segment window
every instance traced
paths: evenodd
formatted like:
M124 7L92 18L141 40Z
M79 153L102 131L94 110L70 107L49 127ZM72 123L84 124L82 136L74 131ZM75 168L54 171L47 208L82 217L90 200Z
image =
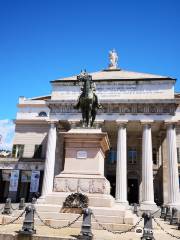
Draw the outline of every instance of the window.
M47 113L42 111L42 112L39 113L39 117L47 117Z
M152 153L153 157L153 164L157 165L157 152L156 148L153 148L153 155Z
M117 152L111 148L109 151L108 156L107 163L110 164L115 164L115 163L117 159Z
M129 148L128 151L128 163L131 164L136 164L137 160L137 152L136 148Z
M42 145L35 145L34 155L33 158L41 158L42 156Z
M20 158L23 157L24 149L24 145L20 144L15 144L17 145L13 145L12 153L12 157L16 158Z
M180 162L180 155L179 146L177 149L177 160L179 164Z

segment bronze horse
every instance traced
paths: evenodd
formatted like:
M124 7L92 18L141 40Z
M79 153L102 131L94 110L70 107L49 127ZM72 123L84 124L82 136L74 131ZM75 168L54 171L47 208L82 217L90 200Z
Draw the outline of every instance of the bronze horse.
M101 108L101 106L98 102L98 99L96 93L95 95L96 88L95 90L95 85L92 80L92 76L87 74L86 72L82 72L79 76L77 76L78 81L84 82L83 83L83 87L81 88L82 92L79 97L78 102L75 107L77 109L79 109L80 107L82 114L82 119L83 127L92 127L96 116L97 110L97 109Z

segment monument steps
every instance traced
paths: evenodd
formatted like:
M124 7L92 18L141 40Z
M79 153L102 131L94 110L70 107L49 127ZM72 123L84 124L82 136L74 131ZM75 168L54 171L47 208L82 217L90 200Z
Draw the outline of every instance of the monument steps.
M103 226L107 228L107 229L114 230L114 231L119 230L124 231L122 230L127 230L133 226L129 224L122 224L107 222L108 223L103 223ZM59 221L55 220L48 220L48 224L49 223L53 226L61 226L66 225L70 222L69 221L61 220L62 221L58 220ZM82 222L83 221L78 221L72 225L71 228L81 228ZM96 222L92 221L92 229L94 229L98 230L102 229ZM35 223L37 225L41 225L39 226L43 225L41 221L37 219Z
M109 229L114 230L126 230L128 229L137 222L138 218L133 214L131 210L128 210L123 207L118 205L114 205L112 208L102 207L94 207L90 206L95 216L98 221L99 222ZM53 226L62 226L67 224L75 219L80 214L70 213L61 213L60 211L62 207L62 206L58 205L42 204L35 204L35 206L36 210L41 218L47 223ZM0 221L3 222L8 222L20 215L22 211L16 210L9 216L5 215L0 215ZM92 216L92 225L93 229L101 229L98 224ZM81 227L82 221L82 216L76 223L72 225L72 228ZM36 214L35 217L35 226L42 225L44 224L38 219L37 215ZM24 217L22 217L15 222L18 223L22 224L24 219Z
M112 207L114 204L114 199L111 195L101 194L85 194L88 196L89 202L89 206L104 207ZM68 193L64 193L56 192L52 194L50 194L45 197L45 202L43 202L44 200L38 199L38 203L53 204L57 205L55 204L63 205L63 203L68 195L70 194Z
M41 212L40 214L41 218L45 219L49 219L49 217L51 216L50 220L51 219L58 220L68 220L72 219L71 220L75 219L78 215L76 214L64 213L58 214L60 213L51 213L51 215L47 212ZM124 218L122 217L106 216L106 218L104 218L104 215L98 215L97 218L101 223L107 222L120 223L125 223L123 222Z
M107 222L103 222L102 225L108 229L113 230L115 231L120 230L122 231L127 230L133 226L131 224L117 223ZM50 219L44 219L44 221L52 226L57 227L66 225L71 221L73 220L72 216L71 219L67 220L67 219L62 220ZM2 216L0 222L2 222L2 217L3 219L3 223L7 223L15 218L15 216ZM82 222L82 218L81 218L70 227L72 228L81 228ZM92 229L94 229L98 230L102 229L97 222L94 221L94 219L92 219ZM44 226L44 225L36 216L35 219L35 228L38 228L38 226ZM22 226L24 218L22 217L16 221L16 224L21 224Z
M93 211L94 214L97 215L115 216L119 217L120 216L124 217L125 215L125 210L121 208L115 207L110 208L104 207L97 207L89 206ZM56 213L61 211L62 207L61 205L42 204L36 204L35 206L38 212L54 212ZM63 213L66 214L68 213Z

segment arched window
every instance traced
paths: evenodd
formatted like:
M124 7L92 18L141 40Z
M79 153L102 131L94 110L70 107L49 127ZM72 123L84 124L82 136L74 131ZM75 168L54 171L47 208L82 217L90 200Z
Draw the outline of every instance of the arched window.
M39 113L39 117L47 117L47 113L42 111L42 112Z

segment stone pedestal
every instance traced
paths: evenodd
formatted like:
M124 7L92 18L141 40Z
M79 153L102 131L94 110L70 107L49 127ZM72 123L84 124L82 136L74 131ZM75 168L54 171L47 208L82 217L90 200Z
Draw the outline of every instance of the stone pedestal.
M106 133L104 133L99 129L85 129L72 129L68 132L64 132L65 150L65 156L64 171L54 178L54 192L60 192L66 195L75 192L81 192L87 195L91 198L95 196L103 200L104 197L110 200L109 207L113 201L113 198L110 194L110 185L109 181L105 178L104 173L104 163L105 153L109 148L109 141Z
M71 213L61 213L62 206L67 196L74 192L80 192L88 196L89 202L89 206L99 221L111 230L122 230L129 229L137 220L135 216L128 210L125 210L125 206L120 204L115 203L114 199L110 194L110 184L104 175L104 160L106 151L109 149L109 141L106 133L104 133L99 129L74 129L64 133L65 158L64 165L64 171L62 172L54 178L54 183L53 192L45 196L45 200L39 199L36 208L41 214L44 220L46 220L53 225L64 225L76 217ZM100 228L94 220L92 224L94 229ZM72 227L79 227L82 223L78 221Z

